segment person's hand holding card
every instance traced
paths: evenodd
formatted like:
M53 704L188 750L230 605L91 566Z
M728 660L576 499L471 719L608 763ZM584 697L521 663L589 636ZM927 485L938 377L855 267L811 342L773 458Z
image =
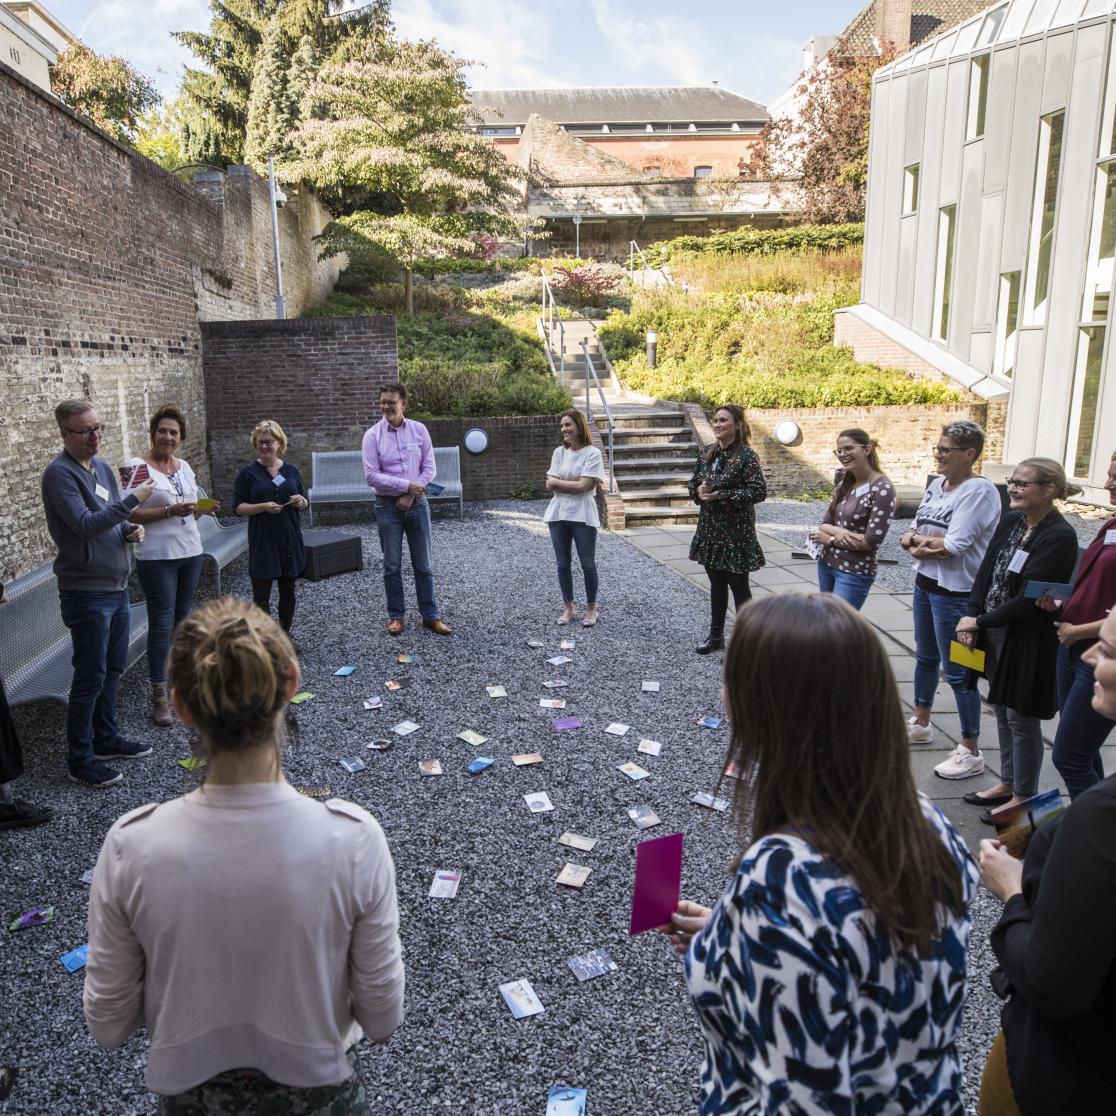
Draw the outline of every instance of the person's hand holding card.
M705 927L712 915L712 909L687 900L680 900L676 910L672 916L668 925L662 928L662 932L670 933L672 945L680 955L685 954L694 936Z

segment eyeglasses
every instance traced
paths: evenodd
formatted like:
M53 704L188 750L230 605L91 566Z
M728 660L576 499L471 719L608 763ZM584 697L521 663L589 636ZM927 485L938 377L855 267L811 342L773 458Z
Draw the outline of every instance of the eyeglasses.
M833 452L835 457L839 459L853 455L855 452L856 448L864 448L862 447L848 447L850 448L835 449Z
M1025 481L1012 478L1007 480L1005 484L1007 488L1016 489L1025 489L1029 486L1042 486L1050 482L1034 481Z
M964 447L947 447L937 446L932 449L933 456L942 457L955 452L964 452Z
M62 428L63 430L76 435L84 439L87 439L93 436L101 436L105 430L103 423L97 425L77 430L70 428Z

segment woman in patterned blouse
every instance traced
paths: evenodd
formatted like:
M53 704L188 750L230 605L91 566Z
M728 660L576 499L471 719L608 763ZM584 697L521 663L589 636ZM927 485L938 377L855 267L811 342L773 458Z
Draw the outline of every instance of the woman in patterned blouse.
M835 594L859 611L867 596L877 573L877 551L885 539L895 511L897 499L894 487L880 469L877 443L861 428L842 430L838 437L835 452L843 470L821 525L808 536L818 547L818 578L821 591Z
M707 654L724 647L723 631L730 587L737 610L751 598L748 575L766 564L756 535L754 505L766 499L766 484L758 457L748 444L749 431L742 408L734 404L726 404L716 409L712 424L716 440L697 460L689 486L690 498L702 506L688 557L704 566L710 583L711 617L709 633L705 642L695 650L700 654Z
M745 775L737 782L734 810L740 819L751 815L752 841L713 910L683 901L670 922L705 1038L700 1109L701 1116L810 1116L861 1113L960 1116L962 1075L956 1042L967 992L966 957L971 924L968 908L978 876L964 841L935 805L917 793L911 771L904 719L888 658L872 627L833 595L785 594L751 604L738 615L725 665L725 695L733 730L729 757ZM856 671L835 673L836 662L857 663Z

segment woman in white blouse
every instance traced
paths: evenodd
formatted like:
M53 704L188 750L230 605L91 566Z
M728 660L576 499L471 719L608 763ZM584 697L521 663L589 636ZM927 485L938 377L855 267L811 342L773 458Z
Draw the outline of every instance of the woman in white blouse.
M273 620L250 602L225 598L205 604L183 621L173 639L169 673L176 713L201 739L195 750L207 763L204 785L181 797L140 807L117 819L107 835L94 871L89 910L89 944L84 996L85 1019L96 1042L117 1049L142 1025L148 1032L146 1085L158 1095L161 1116L201 1112L369 1113L354 1047L364 1033L375 1042L386 1042L402 1020L404 984L394 866L381 826L364 809L343 800L316 801L297 792L284 779L279 742L281 720L300 679L292 643Z
M582 627L594 627L599 617L597 604L598 578L595 556L597 531L600 524L595 495L597 486L605 478L601 452L592 445L590 431L584 414L576 409L562 413L559 427L562 444L554 450L545 485L554 494L542 518L548 525L556 557L558 578L565 606L557 622L561 625L569 624L575 618L575 609L572 571L572 550L575 545L585 582L586 606Z

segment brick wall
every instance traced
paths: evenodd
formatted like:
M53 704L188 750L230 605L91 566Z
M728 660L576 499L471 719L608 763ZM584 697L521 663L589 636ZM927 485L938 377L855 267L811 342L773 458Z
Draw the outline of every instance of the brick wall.
M834 345L850 347L859 362L876 364L882 367L902 370L934 381L944 381L949 379L944 373L889 337L867 324L855 315L837 310L834 315Z
M60 399L72 396L90 398L108 429L102 456L112 462L145 449L150 411L167 400L180 404L191 422L184 454L207 484L205 407L199 322L207 318L254 318L274 313L274 273L266 184L244 169L193 188L73 114L53 98L0 63L0 385L0 465L5 497L0 507L0 580L8 580L54 557L41 509L39 482L43 467L62 449L51 411ZM336 263L319 263L311 240L329 217L308 191L280 211L284 279L290 314L326 296L336 276Z

